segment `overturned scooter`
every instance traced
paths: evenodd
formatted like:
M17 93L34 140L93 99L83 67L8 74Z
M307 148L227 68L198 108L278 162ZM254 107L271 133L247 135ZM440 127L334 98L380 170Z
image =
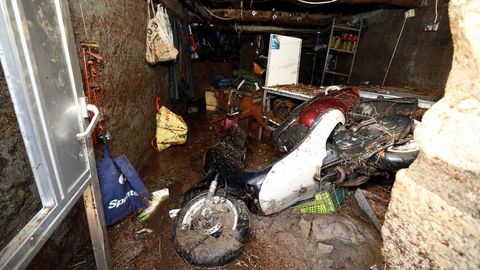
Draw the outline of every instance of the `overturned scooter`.
M382 115L346 125L346 114L360 103L359 90L349 87L326 95L320 95L305 103L293 112L290 117L273 133L273 138L279 148L288 152L283 158L260 170L248 170L244 168L243 163L245 156L245 133L237 126L231 126L215 145L211 146L206 153L204 168L206 175L200 184L186 193L181 209L176 216L174 228L175 246L178 254L188 262L199 266L216 267L226 264L237 257L248 240L250 229L249 210L257 214L269 215L279 212L303 200L311 199L317 191L332 185L341 186L353 186L361 184L368 180L370 176L383 174L408 166L418 156L418 151L411 137L414 121L406 115Z

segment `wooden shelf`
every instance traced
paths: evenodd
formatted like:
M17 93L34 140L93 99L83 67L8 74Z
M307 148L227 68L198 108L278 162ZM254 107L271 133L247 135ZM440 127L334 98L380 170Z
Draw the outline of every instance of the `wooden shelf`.
M360 29L358 28L351 27L344 25L334 25L334 30L340 30L347 31L360 32Z
M354 51L342 50L343 49L330 48L330 52L331 51L339 53L350 54L354 54Z
M350 84L350 77L352 73L355 60L357 47L360 40L361 33L363 26L363 19L361 19L358 28L336 23L336 18L334 18L332 24L330 28L330 34L327 52L325 59L324 66L324 70L322 76L321 85L324 85L326 73L327 74L339 76L346 78L346 84ZM356 37L356 44L353 44L353 51L337 48L333 48L331 44L335 42L334 41L333 36L343 32L351 36L352 33L354 33ZM340 58L344 58L347 64L349 64L349 71L345 73L327 70L329 65L329 61L331 56ZM335 79L339 79L333 76L330 83L333 84ZM342 80L343 83L345 80Z

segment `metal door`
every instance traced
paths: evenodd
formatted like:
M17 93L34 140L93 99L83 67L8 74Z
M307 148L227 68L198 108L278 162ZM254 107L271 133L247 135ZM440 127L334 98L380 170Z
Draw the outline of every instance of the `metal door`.
M11 95L43 207L40 211L0 253L0 268L10 269L25 268L79 198L83 195L98 268L103 269L109 268L109 252L94 156L90 135L98 117L98 111L95 106L86 104L84 96L79 67L67 3L63 0L49 0L15 1L0 0L0 57ZM96 115L89 125L87 109Z

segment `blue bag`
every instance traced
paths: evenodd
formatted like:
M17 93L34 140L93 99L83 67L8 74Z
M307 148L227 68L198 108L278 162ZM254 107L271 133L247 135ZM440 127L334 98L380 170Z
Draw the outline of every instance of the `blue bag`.
M111 225L116 223L122 220L131 213L147 207L151 194L146 188L144 184L131 164L124 154L113 160L107 143L105 141L104 146L104 157L96 161L103 204L105 216L106 224Z

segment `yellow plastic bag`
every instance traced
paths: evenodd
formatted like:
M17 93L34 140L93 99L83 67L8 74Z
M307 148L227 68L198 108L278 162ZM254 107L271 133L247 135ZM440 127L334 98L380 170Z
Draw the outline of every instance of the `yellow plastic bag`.
M157 125L155 142L152 141L152 146L155 150L160 151L164 150L172 145L184 144L186 142L187 138L188 127L183 118L177 115L165 107L160 105L160 97L157 97L156 102L157 111L156 118Z

